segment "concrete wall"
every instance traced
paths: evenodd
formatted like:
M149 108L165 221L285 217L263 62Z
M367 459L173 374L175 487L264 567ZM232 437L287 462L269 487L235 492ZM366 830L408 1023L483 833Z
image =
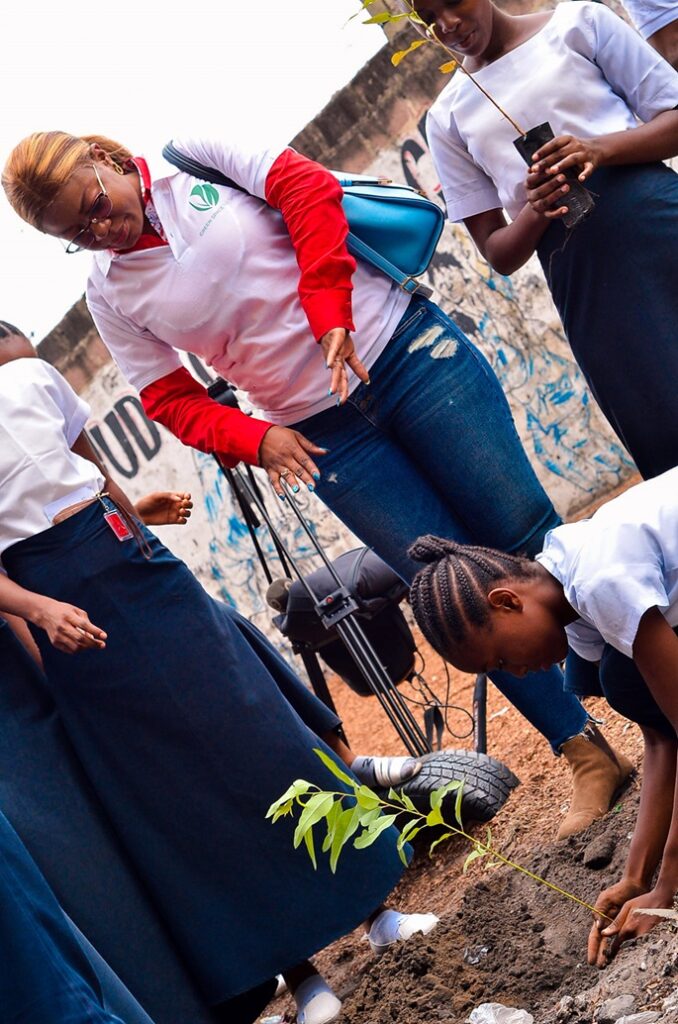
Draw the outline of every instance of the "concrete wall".
M562 515L567 516L619 485L632 471L632 464L600 415L569 352L536 259L509 280L493 273L477 254L464 228L448 226L429 276L439 300L490 359L508 395L520 433L537 472ZM133 498L153 489L191 489L197 509L189 527L160 529L163 540L187 561L209 590L236 605L268 631L270 617L261 600L263 581L246 530L235 508L229 490L211 458L185 448L161 428L145 421L136 397L109 359L84 306L80 301L40 346L40 355L55 363L92 406L91 438ZM390 65L391 46L385 47L292 143L300 150L330 166L357 171L377 171L395 179L407 180L437 197L437 185L422 130L424 113L446 80L438 71L439 57L419 50L396 71ZM315 497L307 496L303 504L321 541L336 554L353 540ZM305 566L313 566L307 539L277 500L269 503L289 544ZM512 9L527 10L533 5L514 3ZM272 547L263 534L261 538L270 553Z

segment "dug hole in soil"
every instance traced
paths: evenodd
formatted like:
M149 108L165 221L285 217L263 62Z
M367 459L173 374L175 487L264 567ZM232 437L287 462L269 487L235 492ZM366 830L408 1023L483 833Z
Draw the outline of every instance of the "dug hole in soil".
M637 1024L678 1024L678 932L670 922L660 922L647 937L623 946L612 964L601 972L585 963L591 913L510 868L492 866L487 858L474 862L464 875L462 868L470 849L462 840L455 840L439 846L430 859L425 845L388 903L405 912L435 912L442 920L427 937L417 936L375 959L359 929L321 952L314 961L344 1003L338 1024L461 1024L478 1004L491 1001L530 1011L536 1024L608 1024L634 1012L657 1011ZM633 781L607 816L581 835L556 844L553 838L570 797L570 771L563 758L554 759L541 736L490 686L488 709L488 752L506 763L522 781L491 825L493 847L521 865L589 903L621 875L637 811L639 782ZM329 685L355 752L404 753L397 737L373 698L359 698L336 678ZM591 713L605 719L605 734L612 745L640 765L643 741L637 728L614 714L602 700L586 703ZM453 673L452 697L462 707L471 707L473 679ZM445 676L439 659L422 643L428 681L440 687ZM293 1021L293 1000L287 994L266 1009L264 1017L280 1014ZM451 716L450 726L464 732L468 724L460 714ZM445 746L460 747L471 743L445 735ZM485 839L486 825L470 830Z

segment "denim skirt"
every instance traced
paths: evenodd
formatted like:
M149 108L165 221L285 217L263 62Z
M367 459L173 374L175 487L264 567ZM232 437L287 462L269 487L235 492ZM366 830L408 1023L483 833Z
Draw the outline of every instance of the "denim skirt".
M646 479L678 465L678 417L676 413L676 385L678 370L678 175L662 163L600 168L591 177L588 186L595 196L596 206L588 218L567 234L561 224L550 225L539 246L538 255L576 360L582 370L596 401Z
M273 825L264 818L267 808L295 779L304 778L332 791L341 786L313 752L318 736L338 726L338 719L308 691L264 637L236 612L209 597L184 564L142 527L153 556L147 561L135 540L119 542L103 520L101 507L96 502L65 521L4 551L2 560L10 577L26 588L79 606L109 635L105 651L88 650L69 657L53 648L42 631L34 632L43 656L48 684L76 753L128 856L185 963L208 1002L218 1005L304 960L356 926L379 905L403 873L392 828L366 851L346 850L333 877L322 854L315 872L305 851L292 849L294 822L288 817Z

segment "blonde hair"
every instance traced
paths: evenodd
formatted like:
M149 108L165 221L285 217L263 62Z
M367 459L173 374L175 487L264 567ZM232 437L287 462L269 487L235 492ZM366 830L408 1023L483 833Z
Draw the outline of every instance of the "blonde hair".
M99 146L117 169L123 170L126 163L132 156L131 152L120 144L103 136L93 135L78 137L59 131L33 133L21 141L11 152L2 174L2 185L8 200L15 211L24 221L39 229L46 210L55 200L59 192L78 168L91 161L91 145Z

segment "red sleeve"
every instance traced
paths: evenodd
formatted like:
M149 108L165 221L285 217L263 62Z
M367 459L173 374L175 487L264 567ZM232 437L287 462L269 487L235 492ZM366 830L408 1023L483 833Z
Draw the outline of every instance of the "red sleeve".
M149 418L164 425L185 444L204 452L218 453L225 465L233 468L240 460L257 466L259 448L263 437L272 424L248 416L239 410L220 405L208 396L206 389L193 378L186 368L181 367L145 387L140 394L142 405Z
M348 225L342 207L343 192L336 178L322 166L287 148L273 163L267 176L265 192L268 204L280 209L294 247L301 274L298 291L300 299L315 338L319 340L329 329L339 327L354 330L351 305L352 277L356 264L346 247Z

